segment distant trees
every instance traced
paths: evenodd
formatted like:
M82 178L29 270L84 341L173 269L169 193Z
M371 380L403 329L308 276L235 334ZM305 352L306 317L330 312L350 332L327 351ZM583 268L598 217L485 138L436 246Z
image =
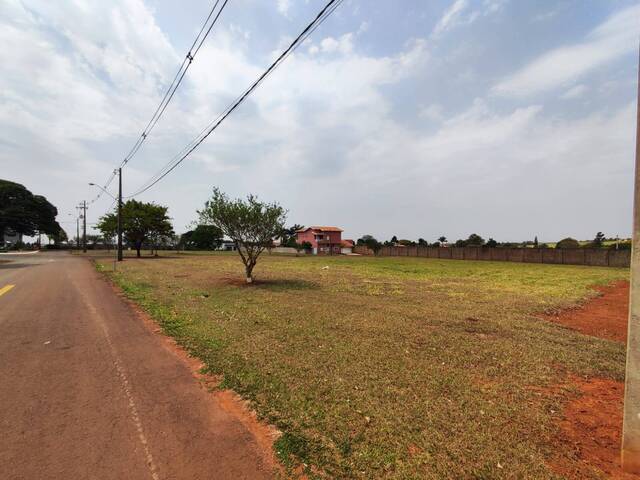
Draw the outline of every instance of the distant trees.
M447 240L446 236L441 236L438 238L438 242L441 244L445 244L447 241Z
M220 247L223 241L223 233L221 229L214 225L198 225L195 229L187 232L181 235L179 245L186 250L214 250Z
M475 247L483 246L485 242L483 238L477 234L473 233L465 240L460 239L455 242L455 247L477 246Z
M486 247L493 248L498 247L498 242L492 238L489 238L485 245Z
M261 253L272 244L274 238L282 233L286 216L286 210L277 203L262 203L253 195L248 195L246 201L239 199L231 200L219 188L214 188L212 196L205 204L204 209L198 212L203 223L214 225L221 229L222 233L233 241L244 264L247 283L252 283L253 279L252 272Z
M56 220L57 210L44 196L34 195L22 185L14 182L0 179L0 242L4 242L4 235L7 230L15 233L30 236L39 233L44 233L56 241L62 239L61 228Z
M173 229L169 218L167 214L168 208L154 203L146 203L134 200L130 200L123 204L122 211L122 229L125 240L136 249L137 257L141 256L140 251L143 244L147 241L152 241L154 245L160 242L165 237L173 236ZM112 212L101 217L96 227L106 237L113 237L114 233L117 229L117 212Z

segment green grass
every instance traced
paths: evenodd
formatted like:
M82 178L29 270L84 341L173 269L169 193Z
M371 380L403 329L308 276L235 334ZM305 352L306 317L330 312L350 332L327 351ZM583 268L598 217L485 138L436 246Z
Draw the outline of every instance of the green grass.
M124 261L113 274L109 260L97 264L185 348L204 361L211 373L224 376L222 388L231 388L250 400L261 417L279 427L285 434L274 445L285 466L302 466L312 478L555 478L547 465L553 452L554 415L558 415L560 398L540 395L540 387L559 383L567 372L623 379L624 347L616 343L588 337L533 317L536 313L573 305L594 294L590 287L627 277L627 270L570 266L398 258L263 256L255 271L259 283L249 287L242 285L242 266L235 255L216 254Z

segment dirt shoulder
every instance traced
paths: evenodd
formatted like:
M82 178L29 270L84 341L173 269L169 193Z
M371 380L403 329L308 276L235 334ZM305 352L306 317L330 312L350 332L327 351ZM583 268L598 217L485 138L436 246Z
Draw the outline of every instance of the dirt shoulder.
M598 378L583 378L571 375L565 384L557 386L556 394L566 395L565 405L557 425L559 429L556 441L559 451L569 452L569 457L554 459L552 468L563 477L573 479L597 478L603 475L607 478L630 480L640 477L622 472L620 461L624 384L610 379ZM585 334L621 342L626 342L629 289L628 281L621 281L605 287L597 287L599 295L581 306L551 315L544 315L545 319L561 324Z
M541 316L546 320L561 324L585 334L620 342L626 342L627 334L629 287L629 281L619 281L610 285L594 287L600 295L590 300L584 305L570 309Z

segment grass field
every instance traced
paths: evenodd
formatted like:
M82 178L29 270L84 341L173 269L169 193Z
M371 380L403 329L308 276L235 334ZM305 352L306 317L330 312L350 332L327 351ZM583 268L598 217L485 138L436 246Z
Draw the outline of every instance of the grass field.
M547 392L546 386L558 384L569 373L623 379L624 349L620 344L585 336L535 318L535 313L574 305L591 295L590 285L607 283L628 276L625 270L568 266L396 258L263 256L256 269L256 285L243 285L241 262L233 253L125 261L112 273L110 260L97 264L191 353L203 360L212 374L223 375L223 388L231 388L250 400L260 416L283 430L275 449L286 466L302 466L310 477L351 478L555 478L548 465L555 454L570 458L571 452L556 451L554 417L560 414L560 399Z

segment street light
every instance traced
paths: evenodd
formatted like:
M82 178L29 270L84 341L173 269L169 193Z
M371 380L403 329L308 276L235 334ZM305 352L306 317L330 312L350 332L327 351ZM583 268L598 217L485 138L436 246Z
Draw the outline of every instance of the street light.
M113 200L117 200L111 193L101 186L97 184L93 183L89 183L90 186L94 186L99 188L100 189L105 193L109 195Z
M119 177L119 189L118 198L114 197L111 193L101 186L92 182L89 183L90 186L98 187L101 191L105 193L115 201L116 201L118 205L117 224L117 261L123 261L122 234L122 175L121 168L118 169L113 172L117 173Z

